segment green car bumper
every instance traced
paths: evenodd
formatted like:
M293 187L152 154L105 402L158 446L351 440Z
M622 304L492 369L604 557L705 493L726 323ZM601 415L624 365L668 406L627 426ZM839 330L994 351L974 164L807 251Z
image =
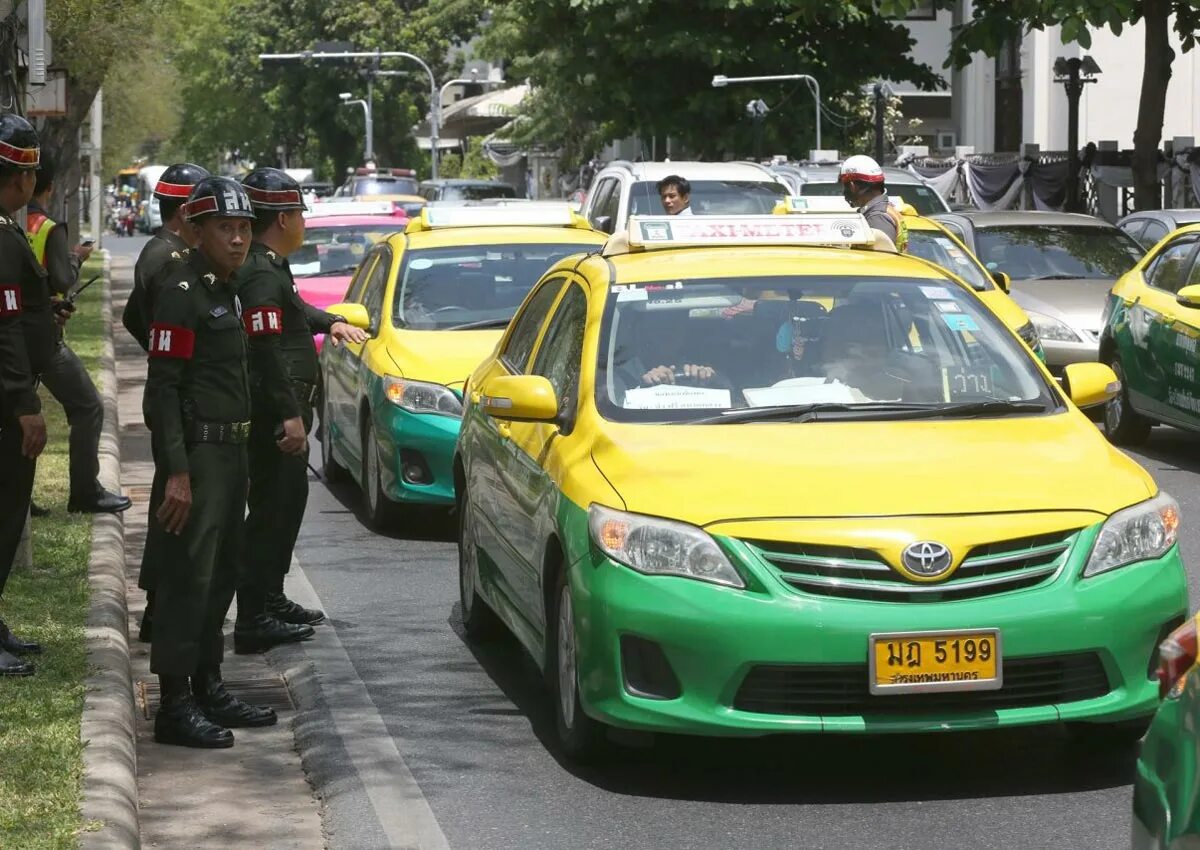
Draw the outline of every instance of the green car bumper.
M1200 835L1200 733L1195 722L1200 714L1200 677L1193 668L1181 695L1164 699L1141 745L1134 782L1132 844L1133 849L1191 846L1182 842Z
M1059 573L1034 587L984 597L936 602L878 602L809 594L791 587L752 558L739 541L717 538L747 579L748 589L740 590L677 577L643 575L606 558L592 546L570 568L578 634L580 694L587 714L613 726L654 731L730 736L793 732L879 733L979 729L1065 721L1116 721L1149 715L1159 702L1150 661L1165 628L1187 610L1185 575L1176 546L1162 557L1083 580L1079 576L1099 526L1081 532ZM871 633L983 629L1000 630L1005 687L999 690L871 696L868 681L868 640Z
M383 417L376 424L380 447L381 483L391 501L412 504L449 505L454 504L454 488L452 461L455 444L461 427L461 420L449 415L414 413L386 403L377 408Z

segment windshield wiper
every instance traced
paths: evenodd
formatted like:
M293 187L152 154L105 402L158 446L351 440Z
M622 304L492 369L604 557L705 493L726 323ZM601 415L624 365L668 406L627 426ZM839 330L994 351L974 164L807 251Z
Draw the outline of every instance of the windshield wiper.
M511 322L511 318L500 318L486 319L447 327L445 330L466 330L473 329L504 328Z
M1034 277L1032 280L1071 280L1080 279L1081 275L1061 274L1051 274Z
M851 420L907 420L928 418L1014 415L1019 414L1045 412L1048 408L1041 402L1016 402L998 399L934 405L882 402L856 404L840 403L819 403L740 409L709 417L682 421L676 424L727 424L783 420L797 422L809 422L824 419Z
M358 266L351 266L334 269L328 269L309 274L297 275L301 277L317 277L348 274L353 272Z

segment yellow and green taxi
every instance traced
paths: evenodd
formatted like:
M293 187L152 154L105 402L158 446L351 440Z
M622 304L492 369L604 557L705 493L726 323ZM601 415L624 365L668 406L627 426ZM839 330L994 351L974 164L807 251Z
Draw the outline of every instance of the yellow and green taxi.
M403 504L452 505L454 497L451 458L462 415L461 391L464 380L495 346L503 330L529 290L547 268L568 255L597 250L605 239L564 203L485 208L453 207L425 208L406 228L375 245L351 279L344 302L328 308L344 316L359 316L371 335L366 343L324 347L321 356L324 387L322 450L325 474L333 478L347 471L361 484L366 512L372 524L387 525Z
M1146 719L1157 703L1154 648L1187 608L1185 577L1177 545L1179 509L1144 470L1109 444L1077 407L1102 402L1117 390L1113 372L1098 362L1068 366L1062 387L975 293L929 261L878 249L861 214L835 213L786 216L638 218L597 253L560 262L535 285L494 352L470 376L454 468L458 504L461 608L467 634L480 637L500 621L547 673L563 749L580 757L600 741L605 727L717 735L941 731L1077 721L1090 730Z
M1109 364L1122 382L1122 392L1105 407L1105 428L1113 442L1132 446L1145 440L1155 422L1190 430L1200 430L1200 394L1198 348L1200 337L1200 224L1182 227L1162 240L1114 284L1104 310L1100 344L1100 361Z

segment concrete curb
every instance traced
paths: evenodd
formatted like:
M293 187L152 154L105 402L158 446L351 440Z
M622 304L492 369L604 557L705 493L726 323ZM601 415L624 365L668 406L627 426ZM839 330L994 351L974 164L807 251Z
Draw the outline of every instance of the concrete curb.
M86 626L88 672L81 730L84 766L82 816L85 830L79 835L82 850L127 850L140 848L136 756L136 711L130 659L125 569L124 524L121 514L95 514L93 524L92 549L89 567L90 608ZM101 363L102 380L101 394L106 415L99 454L101 482L110 490L120 493L120 448L117 406L118 391L112 330L111 257L105 252L104 270L106 278L102 309L105 340Z

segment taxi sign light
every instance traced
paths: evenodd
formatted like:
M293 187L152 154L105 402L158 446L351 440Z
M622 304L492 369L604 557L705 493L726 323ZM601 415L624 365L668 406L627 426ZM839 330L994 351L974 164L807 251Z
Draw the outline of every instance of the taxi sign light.
M853 207L843 198L835 196L799 196L793 195L786 198L783 202L786 213L825 213L854 212Z
M412 231L442 228L514 226L545 226L576 227L581 226L581 219L566 203L501 206L426 206L419 216L409 224Z
M646 217L634 216L629 219L627 239L629 246L646 250L668 247L734 245L855 246L872 246L875 242L873 232L862 215L854 212L810 213L803 216L738 216L732 217L700 216L684 217L676 216Z
M391 216L394 212L394 204L389 201L367 201L323 201L314 203L305 214L306 219L329 216Z

